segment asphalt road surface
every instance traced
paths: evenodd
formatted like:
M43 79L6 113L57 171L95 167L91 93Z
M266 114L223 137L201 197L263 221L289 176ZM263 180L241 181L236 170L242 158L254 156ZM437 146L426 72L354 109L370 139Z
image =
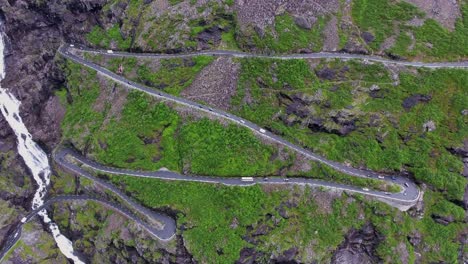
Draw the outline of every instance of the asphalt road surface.
M223 56L243 58L264 58L288 60L293 59L340 59L345 60L356 59L365 61L380 62L378 63L406 66L432 68L468 68L468 61L446 62L420 62L416 61L394 60L378 56L345 53L341 52L328 52L306 53L282 55L272 55L248 53L238 51L222 50L212 50L187 53L166 54L156 53L133 53L117 51L112 51L93 49L78 45L73 45L73 49L79 50L91 53L120 57L161 58L159 59L170 58L178 58L191 57L203 55L214 56ZM67 48L71 46L68 44Z
M260 177L253 177L253 181L246 181L239 177L219 177L188 175L183 175L173 172L165 170L153 171L154 172L144 171L139 171L109 167L90 160L72 150L65 148L57 149L54 159L62 166L70 170L77 171L78 166L68 161L65 157L69 156L84 165L94 170L106 173L121 175L169 180L186 181L221 184L231 186L251 186L255 184L290 184L301 185L320 186L328 188L342 190L354 193L359 193L389 200L406 205L415 203L419 197L419 190L415 184L403 178L397 178L390 182L401 186L402 191L398 193L394 193L371 190L364 191L363 188L308 178ZM408 187L403 184L408 182Z
M42 210L57 202L78 201L92 201L97 202L113 210L118 212L138 224L152 235L159 239L166 240L170 240L175 234L175 223L173 220L166 223L164 230L157 229L141 219L129 210L119 205L98 197L83 195L60 195L47 200L42 206L28 213L8 236L0 252L0 262L16 243L20 239L23 225L27 223Z
M215 116L229 120L250 129L255 133L300 153L311 159L327 165L338 171L352 176L368 178L372 178L402 185L403 191L400 193L396 193L388 195L382 192L368 191L355 187L346 187L347 190L399 201L403 201L415 203L420 194L419 190L413 182L406 178L399 175L386 175L371 171L353 168L340 163L328 160L308 150L291 143L249 121L221 110L212 108L186 99L177 97L142 85L129 80L106 69L69 52L69 45L65 45L59 48L59 52L65 57L94 70L103 75L131 89L139 90L157 98L163 99L187 106L194 109L208 113ZM334 187L328 185L322 184L326 187Z
M151 233L161 240L170 240L174 237L176 230L176 223L174 219L169 216L150 210L134 200L122 192L122 191L112 184L102 179L96 177L92 175L88 172L84 170L80 167L67 161L65 157L67 153L72 153L68 150L58 150L53 157L56 162L64 168L75 174L86 178L92 181L116 195L125 202L127 203L130 208L135 210L142 215L150 219L156 220L157 222L161 223L162 227L157 230L152 229Z

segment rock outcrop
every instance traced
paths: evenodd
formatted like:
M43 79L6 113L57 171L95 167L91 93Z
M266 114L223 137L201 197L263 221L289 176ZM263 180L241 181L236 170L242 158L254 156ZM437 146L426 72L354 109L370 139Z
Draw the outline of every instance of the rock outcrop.
M344 242L342 243L334 254L331 263L346 263L351 264L378 263L379 259L375 255L375 249L379 242L383 240L383 237L377 232L372 224L367 223L359 230L351 230L347 235Z
M63 110L59 107L58 100L53 98L53 90L61 86L64 81L63 75L56 63L56 50L64 42L83 42L85 34L97 23L96 18L106 0L94 0L88 1L74 0L60 1L56 0L47 2L19 0L17 1L0 1L0 8L4 23L4 28L6 36L6 54L5 58L6 70L6 76L1 85L7 88L22 102L21 113L23 119L36 141L42 143L48 147L53 147L60 138L59 127Z

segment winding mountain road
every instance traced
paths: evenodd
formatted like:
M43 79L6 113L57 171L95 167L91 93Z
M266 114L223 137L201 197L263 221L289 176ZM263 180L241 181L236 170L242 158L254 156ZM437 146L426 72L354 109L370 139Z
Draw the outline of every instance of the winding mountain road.
M416 184L401 176L389 176L370 171L352 168L336 162L328 160L310 151L293 144L270 132L265 130L250 122L226 112L199 104L183 98L179 98L160 91L157 91L126 79L104 68L83 59L69 52L69 44L59 48L59 53L71 60L92 69L105 76L131 89L142 91L155 97L175 102L231 121L250 129L256 133L277 143L281 144L302 154L313 160L321 162L339 171L353 176L379 179L401 186L402 191L398 193L381 192L347 185L306 178L282 178L278 177L266 178L253 178L250 182L238 177L233 178L184 175L168 171L145 172L108 167L87 159L75 152L68 149L62 148L54 152L53 158L62 167L78 175L93 181L116 195L139 213L160 223L162 227L156 229L125 208L100 198L87 196L60 196L49 199L41 206L24 217L7 239L0 254L0 261L20 238L23 225L44 208L54 203L62 201L85 200L90 200L98 202L119 212L140 225L158 239L168 241L176 235L176 224L174 219L166 215L152 211L133 200L113 185L99 178L95 177L77 165L68 161L67 156L94 170L113 174L172 180L213 183L240 186L250 186L256 184L289 184L319 186L363 194L407 205L414 205L420 199L420 192ZM122 56L178 57L199 55L201 54L169 55L148 55L123 53L119 54L112 54ZM215 52L203 53L209 55L222 55L242 57L249 57L253 55L236 52ZM280 58L275 56L260 56L271 58ZM298 58L291 55L283 58ZM458 65L445 67L467 67ZM90 52L98 52L91 49Z
M337 59L346 60L355 59L365 61L379 62L379 63L405 66L429 68L468 68L468 61L448 62L422 62L416 61L394 60L378 56L346 53L340 52L328 52L304 53L281 55L272 55L249 53L239 51L225 50L212 50L184 53L165 54L159 53L134 53L118 51L110 51L94 49L78 45L73 45L73 47L67 44L67 48L72 48L76 50L80 50L85 52L110 56L121 57L157 58L161 59L178 58L185 58L203 55L212 56L219 56L243 58L260 58L285 60L300 59Z
M403 191L400 193L396 193L388 195L382 192L372 193L373 191L356 190L356 188L347 188L349 191L358 192L390 199L415 203L419 197L420 193L418 188L413 182L406 178L398 175L386 175L368 170L356 169L337 162L331 161L297 145L291 143L249 121L221 110L212 108L189 100L171 95L145 86L129 80L104 68L73 54L69 51L70 45L64 45L59 48L59 53L65 57L73 61L96 71L104 76L113 80L131 89L142 91L154 97L170 101L201 111L205 112L211 115L226 119L251 130L255 133L261 136L295 151L311 159L322 163L329 166L338 171L352 176L377 179L402 185Z
M34 210L29 212L26 216L22 218L21 222L17 224L16 228L11 232L4 244L0 253L0 262L19 240L21 236L23 225L27 223L42 210L55 203L61 202L80 201L92 201L100 203L106 207L118 212L139 225L155 237L162 240L170 240L175 234L175 223L172 218L166 217L157 220L165 223L165 228L162 230L154 228L153 226L144 221L129 210L117 204L108 201L103 198L85 195L61 195L49 199L41 206ZM169 221L166 219L172 219Z
M292 177L288 178L278 177L270 177L266 178L260 177L254 177L252 181L243 181L241 177L218 177L190 175L184 175L165 170L153 171L139 171L108 167L86 158L72 150L65 148L61 148L55 152L54 158L60 165L67 169L79 174L89 179L88 173L82 170L79 166L67 161L66 157L68 156L88 167L96 171L113 174L149 178L154 178L166 180L171 180L197 182L220 184L231 186L251 186L257 184L267 185L272 184L289 184L302 185L319 186L346 191L363 194L388 200L407 205L413 205L419 198L419 188L414 184L401 177L390 182L401 186L402 191L398 193L394 193L371 190L363 190L362 188L347 185L308 178ZM109 185L110 184L98 178L91 176L94 180L103 182ZM409 184L406 187L404 183Z

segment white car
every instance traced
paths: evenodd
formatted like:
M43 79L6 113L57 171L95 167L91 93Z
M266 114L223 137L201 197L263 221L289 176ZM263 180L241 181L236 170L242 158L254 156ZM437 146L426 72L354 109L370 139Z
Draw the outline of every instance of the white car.
M74 44L70 44L70 47L74 47Z
M262 128L259 130L261 133L265 133L266 131L266 130Z
M25 223L27 219L28 218L24 217L21 219L21 223Z
M245 124L245 121L244 120L240 120L241 123L244 124Z
M112 54L114 52L111 50L107 50L108 55L109 54Z
M378 178L380 179L384 179L384 176L379 175Z
M367 192L368 191L370 190L367 188L363 188L362 190Z

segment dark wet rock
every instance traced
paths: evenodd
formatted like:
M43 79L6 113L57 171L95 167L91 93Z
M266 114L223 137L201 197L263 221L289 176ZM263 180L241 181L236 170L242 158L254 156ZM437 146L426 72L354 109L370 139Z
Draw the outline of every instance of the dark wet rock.
M258 252L253 248L243 248L240 252L240 256L238 260L234 263L239 264L249 264L258 263L262 260L264 259L264 253Z
M258 225L255 230L250 234L253 236L259 236L267 234L271 229L268 225L261 223L263 224Z
M375 37L372 33L368 32L363 32L361 35L362 39L368 44L373 41L374 41Z
M342 126L338 129L334 129L329 132L331 132L344 136L350 133L356 129L356 127L355 123L358 119L350 112L343 110L344 111L339 111L334 115L331 117L333 121L337 124L338 124Z
M417 232L414 232L407 237L409 242L410 242L410 244L414 246L418 246L422 241L422 237L421 233Z
M78 0L62 1L54 0L45 2L17 0L18 1L0 1L0 8L3 12L5 21L4 25L6 36L6 76L2 83L2 87L8 87L21 102L21 116L32 134L34 139L43 143L50 147L58 143L60 136L58 123L63 112L56 100L52 99L54 89L63 85L64 79L62 72L57 66L54 59L57 49L63 41L79 43L83 43L85 34L90 31L93 26L97 24L98 13L106 2L105 0L98 0L82 1Z
M463 169L462 174L464 177L468 177L468 139L466 139L465 141L464 139L463 146L461 147L453 147L447 148L448 151L454 155L456 155L462 158L463 165L464 165Z
M324 126L324 120L320 118L316 118L314 117L309 119L308 128L313 131L323 131L325 129Z
M199 49L208 49L212 46L215 45L215 46L219 44L221 40L221 35L223 31L217 26L215 26L210 28L206 29L198 34L197 36L197 40Z
M282 202L278 208L277 209L277 210L279 214L282 218L287 219L290 217L288 210L289 209L296 207L297 207L297 203L290 201L285 201L287 202Z
M433 98L429 95L415 94L404 99L402 105L406 110L410 109L419 103L424 102L428 102Z
M382 235L378 233L374 227L371 223L367 223L359 230L351 229L346 236L345 240L338 248L334 253L332 259L331 263L344 263L355 264L376 263L381 262L379 258L376 254L376 248L380 242L384 239Z
M379 115L375 114L371 114L369 118L369 126L374 127L378 127L381 123L381 119Z
M371 97L375 99L377 98L381 99L385 98L385 93L381 90L370 90L369 95Z
M328 68L325 68L315 71L316 75L321 79L327 80L331 80L335 79L336 75L336 71L334 69Z
M308 109L298 102L293 102L293 103L287 106L286 111L287 114L293 114L301 118L307 118L305 117L309 116L310 112Z
M369 53L367 49L360 43L357 41L353 40L349 40L341 51L342 51L350 53L363 54L365 55Z
M465 188L464 196L463 197L462 204L465 210L468 210L468 183Z
M452 153L452 154L457 155L461 157L468 157L468 139L467 138L464 142L463 147L453 147L447 149Z
M298 249L295 247L293 247L289 249L282 252L282 254L274 258L272 262L274 263L291 264L299 263L294 259L298 252Z
M443 225L447 225L455 221L454 217L450 215L449 216L445 216L434 214L431 215L431 216L434 221L438 223Z

